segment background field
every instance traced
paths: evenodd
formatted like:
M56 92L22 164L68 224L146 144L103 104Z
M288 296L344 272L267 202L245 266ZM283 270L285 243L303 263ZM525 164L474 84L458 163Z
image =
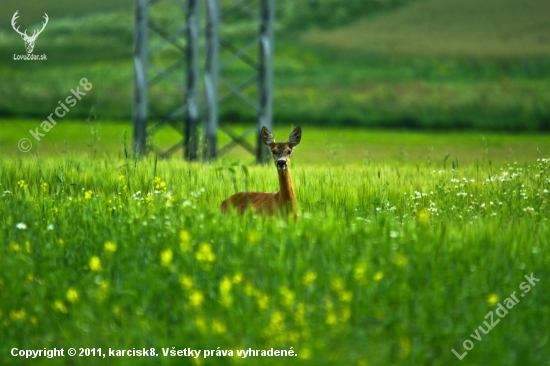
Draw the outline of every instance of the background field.
M322 0L299 6L291 1L279 1L275 67L275 116L277 121L299 124L364 126L381 128L502 130L509 131L548 131L550 127L550 45L548 20L550 9L545 0L509 1L485 0L481 2L428 0L424 1L345 2ZM72 6L50 2L36 3L7 1L0 22L0 50L5 56L0 58L0 116L43 118L85 76L95 84L95 93L72 110L74 117L85 119L93 106L99 119L128 121L131 117L132 81L133 13L130 2L99 2L93 6L88 3ZM11 14L20 8L19 24L30 29L38 26L44 11L50 12L50 24L37 43L35 54L47 54L48 62L15 62L10 55L24 53L23 42L10 26ZM254 38L257 26L245 17L235 16L222 27L222 36L238 45L244 45ZM183 99L169 82L159 84L151 90L151 101L159 111L168 111ZM152 20L168 31L180 25L184 13L162 2L154 8ZM235 100L222 107L222 123L251 121L257 117L243 102ZM236 61L222 72L228 80L243 81L253 73L244 62ZM165 67L177 57L173 48L166 47L151 62ZM247 56L257 59L257 50L251 49ZM255 99L255 88L246 91ZM178 79L183 82L183 64Z
M521 2L510 0L485 0L481 1L469 0L428 0L415 2L409 6L400 8L389 14L384 14L331 30L312 29L303 36L305 41L334 49L361 52L417 56L436 55L450 57L481 58L512 58L525 59L535 56L550 57L550 26L546 20L550 15L550 8L546 0L532 0Z
M548 136L543 134L518 134L512 135L504 133L465 131L439 132L387 130L365 130L349 127L314 127L310 125L301 125L305 129L304 138L304 147L300 146L300 157L296 163L305 165L323 163L331 164L352 163L370 164L375 162L424 164L431 163L443 166L466 164L517 162L523 163L550 156L550 145ZM132 150L131 136L132 124L108 121L64 121L57 125L38 142L33 138L29 131L34 130L39 126L34 119L0 121L0 126L3 132L0 136L0 155L25 158L29 155L36 155L44 157L60 157L72 154L84 155L94 159L108 155L121 157ZM181 135L167 129L159 132L151 141L154 149L163 152L181 139ZM235 148L220 158L225 161L252 163L256 159L242 148ZM31 139L33 146L29 153L21 152L17 147L21 138ZM278 124L274 131L278 135L286 135L292 126ZM225 133L219 132L219 147L229 144L229 138ZM237 133L243 133L250 127L245 125L234 125L233 130ZM247 140L251 145L255 144L255 136L251 135ZM183 152L181 149L174 157L182 156Z

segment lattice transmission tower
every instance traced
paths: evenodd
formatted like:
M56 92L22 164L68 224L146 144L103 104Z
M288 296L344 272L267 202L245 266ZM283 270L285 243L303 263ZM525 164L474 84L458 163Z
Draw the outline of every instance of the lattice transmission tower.
M185 160L197 160L201 154L204 160L212 159L239 145L256 156L257 161L266 162L267 150L262 146L259 133L262 125L272 128L273 71L275 0L150 0L135 0L135 20L133 142L135 153L142 156L152 144L151 137L162 128L169 127L182 136L178 142L159 154L166 157L183 147ZM238 98L257 114L257 124L238 136L227 125L219 126L219 107ZM249 17L258 23L258 35L245 46L237 46L232 40L220 35L220 26L229 22L232 17L240 14ZM224 76L224 72L229 65L239 59L249 66L254 74L237 83ZM218 129L230 136L231 142L224 147L218 148L217 144ZM247 142L246 138L256 131L256 148ZM199 126L203 124L202 152L200 146ZM256 49L256 58L250 55Z

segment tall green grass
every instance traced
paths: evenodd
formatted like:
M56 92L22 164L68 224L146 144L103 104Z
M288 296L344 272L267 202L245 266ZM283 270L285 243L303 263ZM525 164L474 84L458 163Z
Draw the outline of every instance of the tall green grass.
M549 159L500 165L474 164L452 168L430 163L362 164L339 165L326 163L294 164L292 176L301 210L297 221L284 217L224 216L218 211L221 200L239 190L270 191L277 190L275 167L217 164L201 165L170 161L103 158L96 160L70 155L54 159L14 158L0 160L0 333L0 363L17 365L150 364L226 364L459 365L544 365L548 359L549 290ZM202 358L198 361L178 358L111 358L102 361L89 357L26 360L10 356L11 348L30 349L82 347L112 349L153 348L162 356L162 348L225 349L293 349L299 356L284 358ZM513 292L530 273L541 280L482 341L478 341L462 362L450 350L463 352L462 343L484 320L484 316Z

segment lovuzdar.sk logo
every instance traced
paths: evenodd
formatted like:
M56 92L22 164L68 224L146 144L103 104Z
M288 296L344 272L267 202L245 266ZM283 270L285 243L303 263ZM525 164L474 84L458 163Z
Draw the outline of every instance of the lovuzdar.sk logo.
M46 60L46 55L36 55L32 54L35 44L37 38L42 32L45 28L48 23L49 19L48 15L44 12L42 27L40 30L34 30L32 35L30 37L27 33L27 29L23 32L19 31L19 26L16 26L16 21L18 17L19 19L18 11L16 11L12 18L11 23L14 30L21 36L25 43L25 47L28 55L14 55L14 60Z

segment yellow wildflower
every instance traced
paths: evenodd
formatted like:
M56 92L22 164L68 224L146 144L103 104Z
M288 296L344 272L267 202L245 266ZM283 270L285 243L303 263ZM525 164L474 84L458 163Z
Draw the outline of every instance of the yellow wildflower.
M233 284L239 284L241 281L242 283L243 277L242 273L238 272L233 276L232 282L233 280Z
M110 241L106 241L104 245L104 250L107 256L109 256L113 254L117 250L117 246L114 242Z
M295 344L299 341L300 337L300 333L296 331L290 331L283 337L287 339L290 344Z
M167 207L171 207L173 204L175 200L175 197L171 196L170 195L167 199L166 204Z
M198 330L202 333L204 333L207 329L207 323L203 316L198 316L195 320L195 324Z
M350 303L353 298L353 293L350 291L342 291L339 295L339 300L342 302L346 302Z
M204 243L200 244L199 249L195 255L196 259L200 262L207 265L212 263L216 260L216 255L212 252L211 245L208 243Z
M110 285L109 285L108 281L104 280L103 279L99 285L101 291L106 291L108 290Z
M297 357L307 360L311 358L311 352L310 348L306 348L308 347L302 349L298 352L299 356Z
M228 308L232 305L233 301L233 296L232 298L231 294L225 294L221 295L220 303L224 306Z
M269 299L268 295L264 294L260 296L259 297L257 301L258 305L259 309L264 311L268 309L269 305Z
M100 258L98 256L94 256L90 258L89 263L89 267L91 271L93 271L98 272L103 270Z
M280 290L280 294L282 295L283 299L283 304L288 307L290 307L294 304L295 300L295 293L289 289L285 286L282 286Z
M198 290L193 290L190 295L189 298L190 305L194 307L199 307L202 303L204 299L204 296L202 292Z
M331 279L331 283L330 283L332 290L336 291L334 292L339 292L343 290L344 288L344 284L341 278L339 277L335 277Z
M407 358L407 357L410 353L412 348L410 339L406 336L402 336L399 340L400 350L399 357L402 359Z
M282 332L284 329L284 321L285 321L283 312L278 311L274 311L270 319L269 325L268 326L265 330L266 335L268 336L272 336Z
M15 252L16 252L20 251L20 247L17 243L13 242L10 242L9 247L10 251Z
M119 181L125 180L123 179L125 178L124 175L121 173L119 173L118 177Z
M69 289L66 294L67 299L70 303L74 303L78 301L79 297L78 291L73 288L69 288Z
M87 200L91 199L93 194L93 191L89 190L85 192L84 198Z
M18 310L14 310L10 311L10 319L14 321L20 320L24 320L26 317L26 311L25 309L22 309Z
M222 321L218 320L214 320L212 323L212 329L215 334L222 334L226 333L227 329L225 325Z
M166 183L162 181L163 180L159 177L155 177L154 181L155 185L155 189L159 191L164 194L167 190L166 187Z
M294 313L294 318L297 325L304 326L305 324L306 306L303 302L299 302L301 303L298 303L297 309Z
M243 288L244 292L247 296L253 296L254 294L255 289L253 285L249 281L245 281Z
M27 186L28 186L24 180L19 180L18 183L19 187L22 188L27 188Z
M396 257L395 256L394 263L399 267L404 267L407 263L408 262L407 257L402 254L398 253Z
M331 312L327 314L327 319L326 317L325 323L328 325L333 325L337 324L337 319L336 315L332 312Z
M377 271L374 275L373 277L374 281L378 282L381 281L384 276L382 271Z
M494 293L490 295L487 301L489 306L492 306L496 304L499 300L498 294Z
M354 278L358 283L362 285L366 283L366 279L367 265L365 262L360 262L355 265L353 273Z
M232 297L230 293L233 284L230 278L226 276L224 276L221 281L220 284L221 304L227 307L229 307L232 303Z
M258 244L260 240L260 234L257 232L259 231L248 231L247 234L247 240L248 244L253 245L251 246Z
M44 182L43 182L41 186L43 191L43 192L47 192L48 188L48 183Z
M350 319L351 315L351 309L348 307L346 307L342 309L340 318L340 322L344 323L348 321Z
M226 294L230 292L232 287L232 281L226 276L224 276L221 281L220 284L220 291L222 294Z
M162 251L160 256L161 258L161 266L168 267L170 267L173 259L173 253L171 249L167 249L163 251Z
M428 223L430 218L430 213L426 208L418 213L417 220L420 224L424 225Z
M181 230L179 234L180 242L180 250L183 252L188 252L190 248L190 241L191 237L189 232L186 230Z
M99 285L99 289L96 293L96 297L99 302L103 301L107 295L107 293L109 289L109 282L105 280L102 280Z
M317 277L317 275L316 273L312 271L308 271L303 277L302 279L302 283L306 286L308 286L312 285L315 281Z
M68 309L67 308L63 302L59 300L56 300L53 304L52 306L54 310L61 313L66 314L68 313Z
M182 287L182 289L186 290L190 290L194 286L193 279L189 276L185 275L181 275L179 279L180 279L180 283Z

